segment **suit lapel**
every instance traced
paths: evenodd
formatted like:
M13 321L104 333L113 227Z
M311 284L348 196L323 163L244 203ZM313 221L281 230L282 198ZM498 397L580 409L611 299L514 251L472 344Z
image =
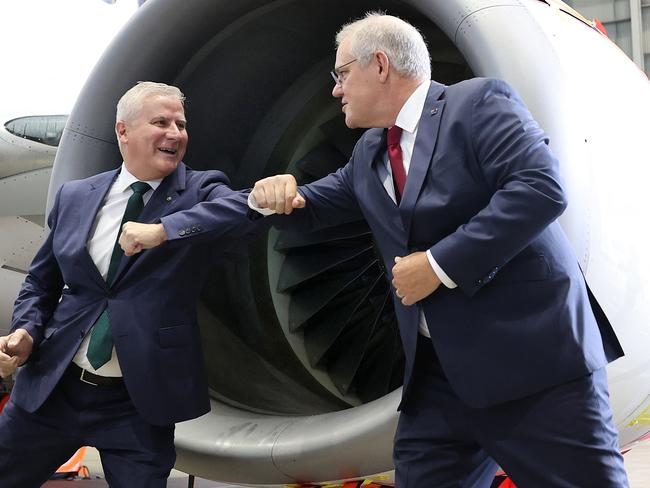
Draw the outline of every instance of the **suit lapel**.
M154 192L144 208L137 221L150 224L155 223L163 216L171 210L181 191L185 190L186 174L186 168L184 164L180 163L176 170L171 174L165 178ZM120 278L130 267L133 263L142 253L139 253L131 257L123 255L114 278L113 284L117 282Z
M420 119L416 138L403 196L400 206L400 209L407 237L410 232L411 222L415 205L431 163L433 154L437 141L440 124L445 104L445 100L438 100L444 92L444 86L435 82L432 82Z
M164 179L155 191L138 219L139 222L146 223L154 223L170 211L180 194L185 189L186 179L186 166L181 162L176 170Z
M385 173L385 165L384 158L386 154L386 149L387 145L386 138L386 129L369 129L369 135L366 139L366 148L367 154L371 156L369 159L371 178L376 186L381 199L386 199L393 205L397 204L391 197L384 186L382 179L382 174Z
M108 172L102 175L96 180L90 183L85 191L80 196L80 232L75 234L81 239L79 246L81 258L84 262L83 268L88 271L92 279L100 283L104 286L107 285L96 266L89 253L87 245L92 230L93 224L111 186L119 173L119 169Z

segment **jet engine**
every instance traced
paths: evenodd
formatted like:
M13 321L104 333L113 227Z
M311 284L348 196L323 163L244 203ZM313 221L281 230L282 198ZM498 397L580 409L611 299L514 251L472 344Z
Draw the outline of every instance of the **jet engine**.
M402 17L420 28L431 51L433 78L447 85L476 75L504 78L516 88L548 135L561 164L571 203L561 222L572 242L589 285L614 327L628 355L608 368L615 421L625 447L649 432L650 384L650 328L650 257L644 225L649 209L646 196L650 167L644 157L650 90L648 79L615 45L578 14L557 0L237 0L156 0L145 3L102 56L88 80L70 116L55 161L49 194L49 204L61 183L118 167L121 162L114 134L115 104L123 92L141 79L177 84L187 96L190 143L185 162L195 169L221 169L230 177L234 188L249 188L258 178L289 171L304 183L323 176L345 164L359 133L345 128L339 101L332 98L331 70L335 56L334 35L341 25L374 9ZM305 236L270 230L242 249L222 251L201 296L197 297L212 399L212 412L177 427L178 468L202 477L240 483L280 483L348 478L390 470L392 438L396 424L403 360L388 283L367 226L361 221Z

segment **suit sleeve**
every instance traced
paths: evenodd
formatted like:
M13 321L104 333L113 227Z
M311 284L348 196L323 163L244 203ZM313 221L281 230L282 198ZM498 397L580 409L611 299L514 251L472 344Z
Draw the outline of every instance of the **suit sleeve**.
M61 195L64 187L61 187L56 196L54 205L48 217L48 224L50 231L45 241L34 258L31 264L14 306L11 329L12 332L19 328L25 329L33 339L35 349L42 340L44 328L50 320L59 301L64 284L64 280L53 250L53 241L56 229Z
M548 140L523 103L506 83L498 80L487 80L477 92L472 100L470 130L473 155L492 194L488 204L454 232L430 248L432 256L464 293L471 296L492 280L503 266L526 247L552 222L563 212L567 204L559 176L558 163L548 147Z
M219 171L204 171L194 189L197 193L196 197L197 203L191 208L173 213L160 218L171 245L189 239L193 244L210 240L219 240L223 239L232 240L253 235L260 226L261 220L253 218L247 203L248 191L236 191L231 189L226 175Z
M289 215L274 215L266 218L276 227L285 230L309 232L363 219L363 215L359 207L353 188L353 168L356 150L352 158L344 167L312 183L301 186L297 189L307 202L304 208L295 210Z

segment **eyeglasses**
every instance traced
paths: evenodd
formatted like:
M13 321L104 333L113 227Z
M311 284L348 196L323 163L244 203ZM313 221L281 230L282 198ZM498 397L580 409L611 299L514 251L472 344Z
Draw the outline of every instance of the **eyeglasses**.
M344 82L346 77L349 72L348 71L341 73L340 69L353 63L358 60L356 58L342 65L329 72L338 87Z

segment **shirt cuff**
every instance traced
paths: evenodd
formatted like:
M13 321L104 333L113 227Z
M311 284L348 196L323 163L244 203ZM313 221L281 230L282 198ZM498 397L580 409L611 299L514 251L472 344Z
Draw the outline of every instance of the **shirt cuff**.
M434 258L429 250L427 250L426 254L430 264L434 272L438 277L443 284L448 288L452 289L457 287L457 284L452 280L450 278L443 270L438 264Z
M251 209L263 215L263 216L267 216L272 215L276 213L275 210L270 209L266 208L260 208L257 204L257 203L252 194L253 193L249 193L247 202L250 209Z

